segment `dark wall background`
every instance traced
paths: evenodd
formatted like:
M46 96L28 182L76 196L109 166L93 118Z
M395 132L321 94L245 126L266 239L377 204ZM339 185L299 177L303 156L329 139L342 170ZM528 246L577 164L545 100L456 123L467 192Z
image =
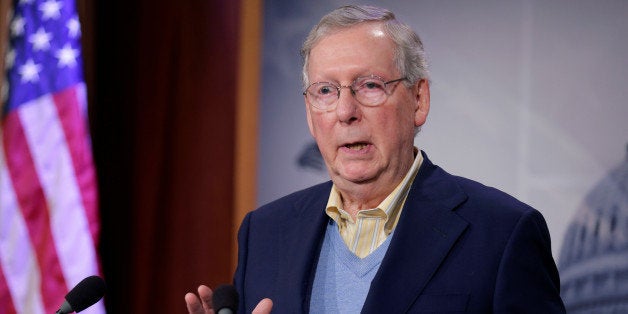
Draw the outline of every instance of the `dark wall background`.
M138 1L93 1L81 0L79 6L82 19L86 75L89 91L90 117L94 156L99 179L102 229L100 248L103 272L107 285L106 306L109 313L185 313L184 293L195 290L199 283L213 285L231 281L233 252L231 246L233 210L234 132L239 15L239 2L226 0L170 2Z

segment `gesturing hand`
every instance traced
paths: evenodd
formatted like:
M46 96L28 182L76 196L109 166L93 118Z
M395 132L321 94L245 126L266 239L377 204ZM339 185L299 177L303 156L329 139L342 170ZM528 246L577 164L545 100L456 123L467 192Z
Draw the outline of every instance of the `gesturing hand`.
M200 285L197 290L199 298L193 293L187 293L185 296L185 300L186 304L189 314L215 314L212 305L212 301L213 291L208 287L204 285Z
M212 301L213 291L208 287L204 285L200 285L197 290L198 292L198 296L193 293L187 293L185 296L185 300L186 304L189 314L215 314L213 308ZM272 300L265 298L259 302L255 308L252 312L252 314L270 314L273 306Z

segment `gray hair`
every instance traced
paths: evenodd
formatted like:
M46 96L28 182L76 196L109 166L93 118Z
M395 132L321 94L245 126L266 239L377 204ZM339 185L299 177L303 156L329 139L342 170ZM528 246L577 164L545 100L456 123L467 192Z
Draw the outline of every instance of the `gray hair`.
M377 7L371 6L365 6L347 5L339 8L322 17L318 24L311 30L301 49L301 55L303 58L302 78L304 90L309 84L309 80L307 70L310 52L315 45L324 37L331 34L336 31L349 28L358 24L370 22L379 22L383 23L385 33L394 43L396 47L394 55L394 62L401 75L407 78L407 86L411 85L422 79L429 79L426 57L422 42L417 34L407 25L397 20L395 16L391 11Z

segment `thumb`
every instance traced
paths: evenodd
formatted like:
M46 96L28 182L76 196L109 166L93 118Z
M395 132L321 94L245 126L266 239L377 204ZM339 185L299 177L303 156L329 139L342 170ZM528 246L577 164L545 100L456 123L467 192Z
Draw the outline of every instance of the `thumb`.
M272 311L273 304L272 300L268 298L264 298L266 299L261 300L251 313L254 314L268 314Z

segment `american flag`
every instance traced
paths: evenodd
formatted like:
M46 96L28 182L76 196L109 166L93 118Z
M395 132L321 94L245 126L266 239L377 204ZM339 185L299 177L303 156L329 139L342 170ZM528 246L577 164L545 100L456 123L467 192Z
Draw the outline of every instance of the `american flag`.
M5 59L6 79L3 84L2 101L0 168L0 313L54 313L63 302L65 294L85 277L99 274L100 270L96 248L99 232L96 180L86 119L86 91L81 69L80 24L73 0L14 0L9 29L10 40ZM85 313L105 313L102 301L87 309Z

